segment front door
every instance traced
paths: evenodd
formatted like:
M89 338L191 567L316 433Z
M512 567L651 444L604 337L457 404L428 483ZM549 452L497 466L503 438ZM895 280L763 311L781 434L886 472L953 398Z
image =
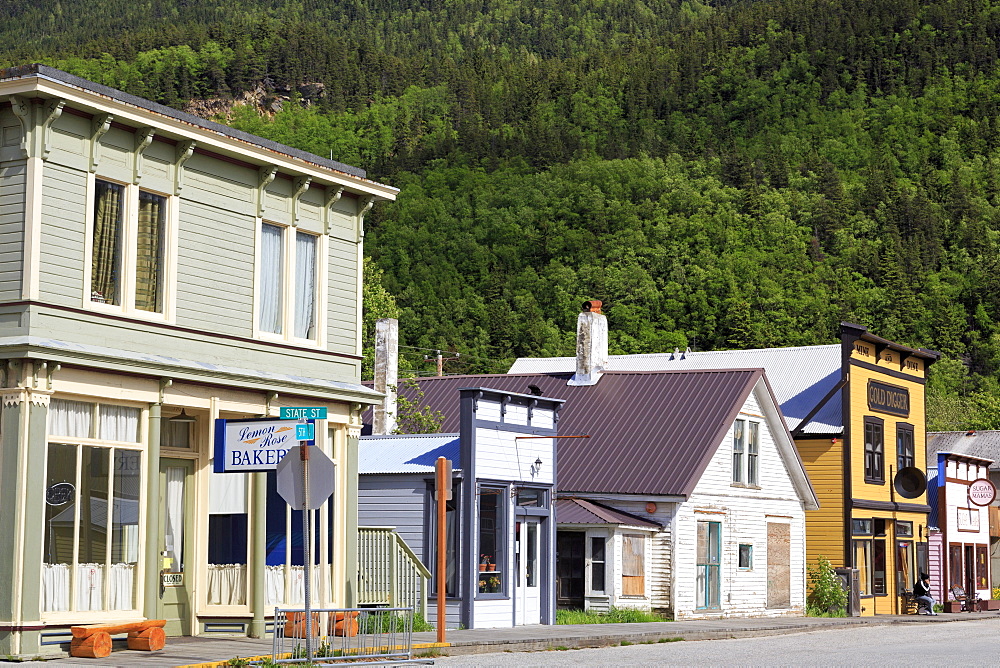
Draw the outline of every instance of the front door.
M526 519L516 523L515 536L515 625L540 624L541 595L540 590L540 533L538 520Z
M167 620L165 628L167 635L188 635L192 633L191 622L192 603L189 592L194 580L193 540L192 523L193 475L193 463L188 460L163 458L160 463L160 558L158 566L160 570L158 617Z
M582 610L584 606L585 584L585 532L575 531L557 531L557 553L556 557L557 585L557 607Z

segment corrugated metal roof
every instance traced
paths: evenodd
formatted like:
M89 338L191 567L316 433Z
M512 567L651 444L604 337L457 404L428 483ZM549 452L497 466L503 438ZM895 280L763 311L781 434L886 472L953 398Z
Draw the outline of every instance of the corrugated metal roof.
M658 371L712 369L764 368L789 427L792 431L839 381L841 376L841 344L798 347L624 355L610 355L608 361L607 371ZM510 374L537 373L571 373L575 371L575 357L554 357L550 358L518 358L509 370ZM802 431L806 433L837 433L843 430L842 422L841 397L838 391Z
M993 461L989 468L993 470L1000 470L1000 431L992 430L986 431L974 431L970 433L965 431L941 432L927 432L927 440L926 453L928 470L936 470L938 453L951 453L965 455Z
M761 368L672 372L608 372L593 386L566 386L570 374L509 374L421 378L416 381L425 394L422 402L445 415L443 430L456 431L459 427L459 388L479 387L530 394L529 386L537 386L543 396L566 399L558 424L560 436L589 435L587 439L560 439L557 448L557 486L560 492L592 492L667 495L689 495L756 382L764 376Z
M591 501L575 498L555 500L556 521L561 524L610 524L643 527L658 530L662 528L661 524Z
M452 461L453 470L460 469L460 441L458 433L443 434L394 435L390 436L361 436L359 444L359 459L358 470L359 474L411 473L434 473L437 458L442 456Z

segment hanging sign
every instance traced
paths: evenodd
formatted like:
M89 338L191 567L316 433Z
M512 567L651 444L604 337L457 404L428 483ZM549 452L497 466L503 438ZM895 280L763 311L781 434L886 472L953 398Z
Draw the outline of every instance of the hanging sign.
M970 502L978 506L987 506L993 503L996 497L996 488L992 481L981 478L974 481L969 485L968 492L968 498Z
M218 473L235 472L254 472L275 470L278 463L290 449L298 444L296 437L296 424L286 420L272 419L227 420L218 418L215 422L214 445L214 471Z

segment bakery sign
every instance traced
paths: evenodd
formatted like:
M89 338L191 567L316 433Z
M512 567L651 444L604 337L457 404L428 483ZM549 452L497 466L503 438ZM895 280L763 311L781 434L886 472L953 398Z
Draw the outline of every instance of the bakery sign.
M905 417L908 417L910 409L910 399L908 389L869 379L867 390L869 410Z
M974 481L969 485L968 492L968 498L970 502L978 506L988 506L995 500L996 494L996 486L988 479L981 478Z

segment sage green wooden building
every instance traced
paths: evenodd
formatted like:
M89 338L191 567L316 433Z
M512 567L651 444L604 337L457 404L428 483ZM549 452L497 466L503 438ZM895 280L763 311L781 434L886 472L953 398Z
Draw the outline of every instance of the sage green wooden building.
M336 461L336 492L316 516L318 531L314 605L343 606L353 603L357 569L357 447L361 410L381 396L359 384L363 218L375 202L394 199L397 190L368 179L363 171L164 107L38 64L0 71L0 509L0 654L36 655L65 649L70 624L166 617L169 634L264 634L269 608L302 601L302 525L276 494L268 474L212 473L211 425L215 419L276 415L280 406L326 406L329 419L317 429L317 444Z

